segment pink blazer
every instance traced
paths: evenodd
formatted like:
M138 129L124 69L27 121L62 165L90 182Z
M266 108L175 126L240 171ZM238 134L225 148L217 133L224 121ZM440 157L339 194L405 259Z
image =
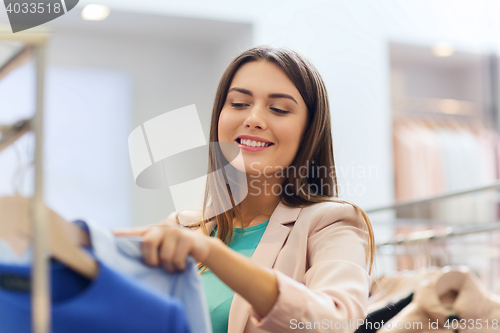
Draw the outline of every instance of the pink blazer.
M361 216L352 205L333 202L320 203L304 208L289 208L280 202L271 216L267 227L251 259L254 262L272 271L277 277L279 293L277 301L269 313L263 319L258 315L247 301L238 294L234 296L229 312L228 333L291 332L309 328L307 332L354 332L357 328L356 324L365 319L371 280L367 272L367 264L365 258L365 250L369 234L363 229L364 223ZM206 225L210 233L215 227L215 221Z

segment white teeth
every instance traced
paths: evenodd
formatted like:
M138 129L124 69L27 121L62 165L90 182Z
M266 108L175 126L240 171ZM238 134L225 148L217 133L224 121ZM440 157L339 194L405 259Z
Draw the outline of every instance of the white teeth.
M244 145L254 147L262 147L266 146L266 147L270 145L270 143L259 142L255 141L249 140L240 139L241 144Z

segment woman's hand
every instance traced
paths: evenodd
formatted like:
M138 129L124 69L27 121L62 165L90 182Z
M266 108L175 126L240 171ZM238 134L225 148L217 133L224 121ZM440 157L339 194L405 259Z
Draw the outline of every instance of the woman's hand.
M168 220L157 225L113 231L116 236L143 236L142 250L143 258L147 264L155 266L161 265L168 272L185 269L186 257L189 253L196 260L202 263L207 267L225 284L248 301L262 318L269 312L275 303L279 295L277 279L273 272L254 263L248 258L226 246L220 239L170 223Z
M186 259L187 255L192 255L196 261L204 263L209 259L213 246L217 239L192 230L178 226L162 224L157 225L113 231L115 236L143 236L142 249L143 259L148 265L155 266L161 265L167 271L171 273L184 270L186 265Z

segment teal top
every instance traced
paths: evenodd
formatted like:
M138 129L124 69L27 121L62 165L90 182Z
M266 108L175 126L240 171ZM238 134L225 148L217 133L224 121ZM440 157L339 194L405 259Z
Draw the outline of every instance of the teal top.
M203 285L211 318L213 333L227 333L228 327L228 319L231 303L235 292L226 285L214 274L207 268L201 275ZM233 228L233 237L229 245L231 249L250 258L253 254L260 241L269 221L251 227L243 228Z

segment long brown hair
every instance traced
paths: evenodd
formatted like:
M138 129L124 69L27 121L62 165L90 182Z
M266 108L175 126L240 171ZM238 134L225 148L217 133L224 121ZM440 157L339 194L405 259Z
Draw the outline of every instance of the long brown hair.
M264 45L251 48L238 55L228 66L224 72L218 86L212 112L209 142L218 144L218 126L220 114L225 102L234 75L243 64L254 61L268 61L278 66L289 78L300 93L308 109L307 127L297 154L290 167L294 170L302 170L308 167L307 177L301 177L294 172L287 173L282 186L293 189L291 195L286 191L281 191L280 199L283 204L290 207L303 207L323 202L332 202L347 203L353 206L362 216L369 235L368 246L366 250L366 259L369 264L369 274L371 274L374 258L375 249L374 234L371 223L366 213L358 206L345 200L338 199L337 179L335 169L331 129L331 119L327 92L323 80L314 66L306 59L295 51L285 48L277 48ZM232 192L227 182L231 182L231 177L226 174L224 167L228 163L218 146L212 144L209 148L209 174L221 169L224 178L208 178L203 202L201 226L203 231L208 235L206 223L215 218L218 230L216 236L228 245L231 240L233 233L233 218L237 217L242 222L241 207L235 203L234 196L238 194ZM213 217L206 218L208 210L215 211L224 212ZM227 200L222 200L228 193L232 207L222 207ZM303 192L304 186L307 190L311 187L322 190L308 193ZM314 172L311 168L325 168L327 172Z

